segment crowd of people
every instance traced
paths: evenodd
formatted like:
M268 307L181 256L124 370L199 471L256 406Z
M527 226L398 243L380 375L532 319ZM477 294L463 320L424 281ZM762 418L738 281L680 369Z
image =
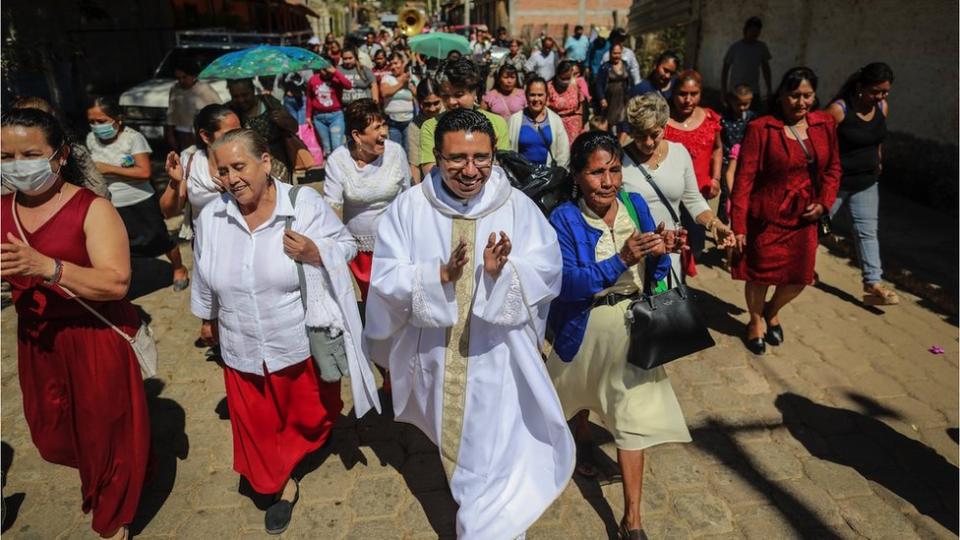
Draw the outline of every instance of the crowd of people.
M749 320L743 342L757 356L786 340L779 312L815 280L816 247L832 216L847 204L852 215L867 301L895 305L898 296L883 285L877 233L878 188L893 71L881 62L859 68L823 109L814 70L792 67L772 87L768 48L759 39L762 23L753 17L723 60L724 109L719 113L703 104L704 78L669 50L655 59L645 77L623 30L576 28L561 46L548 35L535 42L529 55L505 31L471 36L471 52L430 60L410 51L402 34L368 34L362 46L344 46L331 34L308 45L331 65L315 72L229 81L230 102L223 104L190 64L177 67L166 130L168 184L160 194L153 190L149 141L125 123L116 101L99 96L88 104L86 138L71 135L49 105L37 98L21 98L2 118L2 277L10 284L18 318L18 363L26 420L43 458L80 469L84 511L93 511L93 529L104 538L128 538L150 459L149 423L141 372L141 318L127 298L132 257L169 257L175 291L189 289L201 341L219 348L234 444L233 466L258 493L276 496L264 517L267 533L284 532L300 495L294 466L326 442L342 409L341 378L348 374L357 417L381 406L370 361L379 368L397 420L416 425L437 445L457 510L459 538L521 538L577 473L589 477L598 473L586 414L596 412L616 443L625 501L620 538L645 538L640 511L645 449L658 444L691 441L681 405L662 366L647 370L626 362L631 333L624 319L633 300L676 287L692 276L711 240L735 279L744 281ZM567 170L567 196L547 214L514 186L498 159L509 151L536 165ZM305 129L316 133L325 174L321 190L289 185L303 165L296 142ZM192 225L192 277L162 219L183 213ZM509 50L487 75L484 65L494 45Z

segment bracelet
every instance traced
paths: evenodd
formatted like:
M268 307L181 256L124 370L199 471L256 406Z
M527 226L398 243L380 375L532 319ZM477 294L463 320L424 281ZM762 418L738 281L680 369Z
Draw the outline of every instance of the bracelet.
M54 258L55 266L54 271L51 277L44 279L44 282L49 285L56 284L60 282L62 276L63 270L63 264L60 258Z

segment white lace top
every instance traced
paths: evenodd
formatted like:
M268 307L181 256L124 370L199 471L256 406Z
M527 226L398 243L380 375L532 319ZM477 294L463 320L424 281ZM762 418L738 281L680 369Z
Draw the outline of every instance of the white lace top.
M360 168L350 154L346 145L337 148L328 158L323 189L325 199L332 207L343 210L343 220L347 228L356 239L360 251L373 252L377 226L382 213L400 192L410 187L411 181L410 169L405 153L399 144L386 140L385 145L385 152L379 159Z

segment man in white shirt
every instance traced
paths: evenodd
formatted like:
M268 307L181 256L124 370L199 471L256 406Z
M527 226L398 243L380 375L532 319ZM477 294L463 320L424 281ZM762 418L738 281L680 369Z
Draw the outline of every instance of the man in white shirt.
M495 136L491 123L478 111L463 108L446 112L437 124L435 150L437 165L423 182L400 195L384 214L378 229L367 308L366 347L372 359L390 369L395 419L418 426L438 447L453 497L458 502L457 537L461 540L512 539L522 535L561 493L573 473L575 447L540 352L550 302L560 292L562 261L555 233L531 200L511 187L504 171L494 164Z
M541 48L533 51L525 64L525 71L535 73L545 80L550 81L554 77L559 59L558 53L555 49L554 39L548 36L543 39Z
M616 44L620 44L622 48L622 61L626 64L631 80L632 85L639 84L641 80L640 67L635 54L632 50L624 45L627 37L626 32L619 28L612 31L610 35L609 40L611 47ZM610 58L609 51L604 54L602 59L602 63L608 62Z
M726 95L728 88L733 88L740 84L748 84L752 89L756 98L753 103L759 103L761 94L760 90L759 77L761 70L766 84L766 95L769 96L772 92L770 64L771 55L766 44L758 39L762 28L762 21L757 17L751 17L746 22L743 29L743 39L736 42L731 45L724 57L721 76L722 92Z

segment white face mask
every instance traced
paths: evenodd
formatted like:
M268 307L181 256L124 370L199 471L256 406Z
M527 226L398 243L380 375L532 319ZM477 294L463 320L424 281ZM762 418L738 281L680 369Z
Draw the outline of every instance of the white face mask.
M59 170L54 173L50 160L57 156L57 151L49 159L23 159L0 163L0 177L3 183L12 189L28 195L36 195L46 192L58 179L60 175Z

